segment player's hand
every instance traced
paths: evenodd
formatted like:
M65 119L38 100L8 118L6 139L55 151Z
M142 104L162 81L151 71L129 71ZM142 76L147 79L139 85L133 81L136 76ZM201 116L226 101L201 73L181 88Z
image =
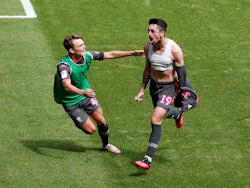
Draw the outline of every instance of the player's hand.
M140 92L135 96L135 101L139 103L140 102L143 100L143 96L144 94Z
M96 95L93 89L85 89L87 90L83 90L83 94L84 96L92 98L96 96Z
M133 56L144 56L144 50L134 50L133 52Z

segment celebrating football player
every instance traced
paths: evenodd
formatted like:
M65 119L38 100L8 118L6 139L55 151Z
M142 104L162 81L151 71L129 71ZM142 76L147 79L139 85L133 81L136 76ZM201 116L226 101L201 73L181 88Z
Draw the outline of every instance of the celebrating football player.
M150 41L144 47L144 51L146 59L146 63L143 75L141 87L134 99L138 102L142 101L145 89L150 80L150 93L153 103L154 109L151 115L151 121L152 131L149 140L148 148L146 154L142 160L135 161L134 164L139 167L148 170L154 154L161 138L162 130L161 126L164 119L167 118L171 118L175 119L176 128L181 128L183 124L183 112L195 107L198 101L198 99L190 84L186 78L186 68L184 64L183 53L179 45L173 40L165 36L167 29L167 23L161 19L153 19L149 19L148 34ZM172 108L172 104L177 104L180 108ZM179 91L181 93L178 95L177 95Z

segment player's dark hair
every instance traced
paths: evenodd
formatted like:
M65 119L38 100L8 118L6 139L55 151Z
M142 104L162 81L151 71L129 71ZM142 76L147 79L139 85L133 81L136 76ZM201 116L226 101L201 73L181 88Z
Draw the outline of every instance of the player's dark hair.
M149 26L151 24L155 24L159 26L160 31L162 31L166 32L167 30L167 23L163 20L159 18L153 18L149 20Z
M67 36L66 37L63 42L63 45L66 50L69 51L69 49L73 47L73 45L72 40L77 39L82 39L84 38L80 35L76 34L72 34Z

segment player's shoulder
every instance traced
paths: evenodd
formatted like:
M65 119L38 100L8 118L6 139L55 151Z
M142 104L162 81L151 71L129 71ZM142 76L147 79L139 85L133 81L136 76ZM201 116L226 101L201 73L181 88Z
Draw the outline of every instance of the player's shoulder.
M95 56L95 54L98 52L94 51L86 51L85 56L88 60L89 59L93 60Z
M178 45L175 40L170 38L166 38L167 43L170 43L172 47L173 46Z
M92 58L92 52L90 51L86 51L85 54L85 56L91 56Z
M173 39L169 39L168 39L170 43L171 41L171 50L173 53L177 53L182 52L182 50L178 43L174 40Z
M60 62L56 65L59 67L69 67L69 64L66 62Z
M58 63L56 67L58 71L67 70L71 69L70 68L69 64L65 62L62 61Z
M173 39L169 38L167 38L168 42L170 42L174 48L175 47L177 47L175 46L179 47L178 43Z

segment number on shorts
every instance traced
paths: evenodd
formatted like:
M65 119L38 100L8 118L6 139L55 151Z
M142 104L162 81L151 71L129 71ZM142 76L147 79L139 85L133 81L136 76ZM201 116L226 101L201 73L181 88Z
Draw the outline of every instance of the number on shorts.
M173 98L169 96L163 95L162 94L162 98L160 102L161 103L167 105L171 105L173 102Z
M93 98L91 98L91 101L92 105L98 105L98 103L97 99Z

